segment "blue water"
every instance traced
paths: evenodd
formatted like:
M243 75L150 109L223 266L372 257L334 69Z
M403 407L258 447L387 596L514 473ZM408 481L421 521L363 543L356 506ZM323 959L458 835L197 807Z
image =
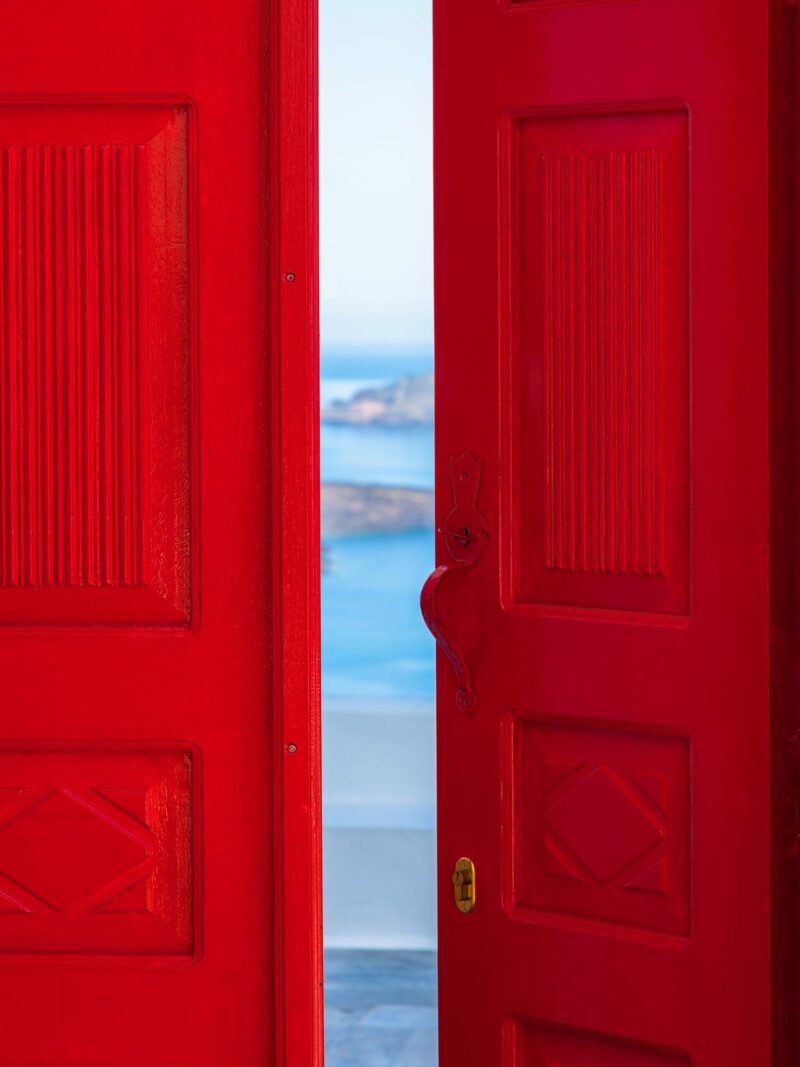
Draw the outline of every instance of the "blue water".
M349 697L432 698L434 690L433 642L420 617L418 603L420 587L433 565L433 530L390 535L374 535L328 540L330 571L322 578L322 640L323 696L340 698Z
M432 529L395 534L326 538L326 570L322 582L322 649L324 698L432 699L434 691L434 646L418 612L419 589L433 565L434 540ZM394 429L324 425L322 429L322 480L433 488L433 436L431 428ZM346 352L323 356L321 390L324 402L351 395L353 383L380 384L410 373L423 373L431 368L430 353L388 353L376 358Z
M341 425L323 425L321 429L321 458L322 480L329 482L348 482L360 484L376 484L429 489L433 487L432 434L430 428L372 428Z

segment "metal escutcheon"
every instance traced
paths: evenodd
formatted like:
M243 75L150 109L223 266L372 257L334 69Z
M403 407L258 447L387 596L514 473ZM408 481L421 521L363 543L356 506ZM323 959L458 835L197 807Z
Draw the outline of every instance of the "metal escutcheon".
M476 900L475 889L475 868L473 862L468 857L462 857L456 863L452 878L456 906L461 913L468 913L474 909Z

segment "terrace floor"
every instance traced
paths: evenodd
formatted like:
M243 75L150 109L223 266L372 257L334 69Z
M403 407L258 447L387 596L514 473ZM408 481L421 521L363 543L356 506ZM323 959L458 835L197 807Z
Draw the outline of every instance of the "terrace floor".
M437 1067L436 956L434 952L335 949L325 952L326 1067Z

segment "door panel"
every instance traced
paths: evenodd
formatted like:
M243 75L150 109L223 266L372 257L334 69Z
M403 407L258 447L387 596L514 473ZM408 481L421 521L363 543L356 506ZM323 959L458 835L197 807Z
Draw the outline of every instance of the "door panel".
M196 190L196 174L190 174L190 127L194 122L188 105L86 104L72 106L55 97L46 105L9 103L0 106L4 352L2 461L0 468L2 591L0 617L5 624L142 623L188 623L190 619L190 377L196 344L189 318L191 268L188 189Z
M37 783L0 789L0 842L4 871L0 877L0 939L4 953L16 955L71 953L106 956L191 957L200 953L197 867L199 758L197 752L155 745L147 751L123 747L51 750L37 747L0 751L3 782Z
M556 1063L566 1063L573 1067L688 1067L689 1061L685 1057L641 1046L637 1047L625 1042L620 1042L578 1032L560 1031L552 1028L522 1024L514 1031L515 1052L522 1067L533 1065Z
M686 938L690 933L690 876L689 743L684 737L658 736L635 730L620 730L604 723L539 719L517 714L508 726L511 763L507 775L516 785L510 822L518 836L506 842L512 888L511 907L521 920L537 917L592 932L601 923L621 936L634 931L659 939L666 935Z
M511 119L505 124L508 213L508 285L511 393L519 396L517 428L507 445L518 450L510 521L519 523L509 569L516 586L509 592L521 605L546 603L684 615L688 609L688 112L643 108L635 112L553 113Z
M787 110L778 105L789 83L789 37L782 7L757 0L567 3L560 0L435 0L435 190L438 527L442 530L434 624L444 651L438 669L441 1063L653 1067L733 1067L793 1063L788 1044L789 872L785 851L786 740L790 731L789 523L791 430L785 405L791 394L788 243L793 208L784 175L792 156ZM467 452L481 471L473 521L459 521L449 468ZM460 856L475 863L475 907L456 908L450 879Z
M4 6L0 19L0 544L0 1062L71 1067L312 1063L302 1026L311 1033L318 979L316 927L313 730L314 650L310 638L302 677L281 654L280 634L287 622L314 632L314 436L292 441L292 455L307 480L302 508L296 507L298 472L287 462L282 477L296 487L280 501L284 448L280 356L292 353L295 426L313 422L313 153L281 153L282 180L293 185L295 229L285 224L276 163L285 118L276 75L279 62L292 69L296 122L312 130L309 4L285 4L267 33L268 0L33 2ZM283 686L304 702L306 721L293 736L293 803L291 879L283 860ZM307 333L279 334L283 280L278 249L289 248ZM283 897L294 888L296 962L284 984ZM285 609L276 585L292 572L295 606ZM299 1059L283 1022L288 1012L298 1024ZM294 555L281 547L282 524L295 527Z

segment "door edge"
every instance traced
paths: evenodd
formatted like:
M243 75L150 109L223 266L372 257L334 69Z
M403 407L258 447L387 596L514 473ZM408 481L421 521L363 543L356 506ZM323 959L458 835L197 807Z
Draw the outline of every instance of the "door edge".
M323 1056L320 637L319 402L317 63L317 0L268 0L270 121L269 138L269 301L272 375L271 422L275 463L271 487L272 521L273 704L275 816L275 1063L281 1067L321 1067Z

